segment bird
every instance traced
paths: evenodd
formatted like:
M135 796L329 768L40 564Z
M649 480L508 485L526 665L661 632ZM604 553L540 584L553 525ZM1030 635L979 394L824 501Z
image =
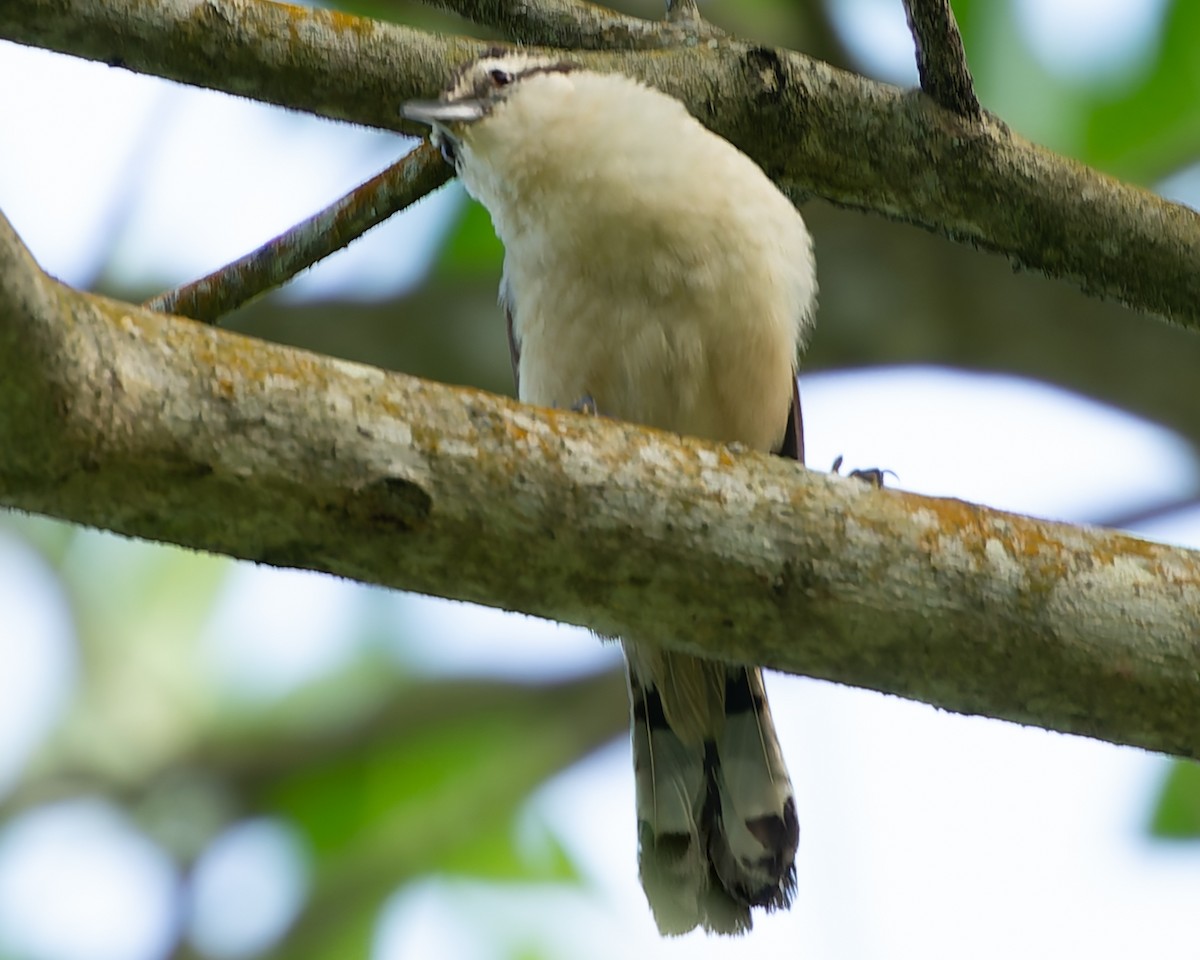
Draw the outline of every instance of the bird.
M813 325L817 288L812 240L799 211L752 159L694 118L679 99L622 73L592 70L572 61L515 49L494 48L459 67L437 100L409 101L399 108L405 118L431 127L431 138L469 193L486 208L505 250L500 289L519 400L544 407L571 408L804 461L797 368ZM794 792L777 737L759 667L704 658L623 639L631 713L640 880L660 933L677 936L697 928L731 935L751 929L753 908L789 908L796 890L795 858L800 834Z

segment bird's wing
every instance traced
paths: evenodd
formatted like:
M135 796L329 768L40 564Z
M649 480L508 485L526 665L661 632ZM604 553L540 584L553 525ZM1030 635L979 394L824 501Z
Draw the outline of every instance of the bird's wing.
M503 277L501 283L499 294L499 301L505 312L508 342L516 396L520 398L519 364L520 358L520 345L515 330L514 320L515 308L506 277Z
M779 449L775 452L782 457L793 459L803 464L805 459L804 450L804 436L799 391L798 378L793 374L793 396L784 435ZM510 331L510 344L512 343Z

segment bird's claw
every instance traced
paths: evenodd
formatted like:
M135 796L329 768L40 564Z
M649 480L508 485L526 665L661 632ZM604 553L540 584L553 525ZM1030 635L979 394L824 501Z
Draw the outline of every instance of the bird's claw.
M849 471L846 475L847 477L857 479L878 489L883 489L885 473L898 478L894 471L884 468L874 468L862 468ZM843 462L843 455L838 455L832 465L830 472L839 476Z
M598 413L597 405L593 397L589 394L584 394L571 405L570 409L574 412L597 417Z

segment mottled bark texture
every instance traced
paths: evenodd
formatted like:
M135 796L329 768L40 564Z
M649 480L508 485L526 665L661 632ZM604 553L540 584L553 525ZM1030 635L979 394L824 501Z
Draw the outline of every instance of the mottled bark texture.
M794 196L816 194L834 202L918 225L952 239L1004 255L1014 264L1071 281L1093 295L1110 298L1193 329L1200 327L1200 219L1195 212L1031 144L986 113L980 122L951 112L916 91L907 92L839 70L795 52L758 47L717 35L663 50L573 53L594 69L620 69L678 96L707 125L743 149ZM483 41L443 36L323 10L247 0L9 0L0 6L0 36L331 117L392 129L404 129L396 110L404 100L436 94L453 66L484 49ZM539 20L524 21L533 40Z
M270 344L73 290L39 271L6 221L0 223L0 504L151 539L532 613L656 643L901 694L932 704L1200 758L1200 554L1119 535L1022 518L955 501L924 498L806 471L792 463L596 418L530 408L478 391L448 387Z

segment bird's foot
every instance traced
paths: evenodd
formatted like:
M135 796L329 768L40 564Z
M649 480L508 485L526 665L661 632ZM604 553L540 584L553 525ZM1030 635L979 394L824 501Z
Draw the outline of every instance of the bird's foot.
M875 467L877 468L862 468L849 471L846 475L847 477L857 479L879 489L883 488L885 474L890 474L898 479L894 471L888 469ZM844 457L838 455L831 468L830 472L839 476Z

